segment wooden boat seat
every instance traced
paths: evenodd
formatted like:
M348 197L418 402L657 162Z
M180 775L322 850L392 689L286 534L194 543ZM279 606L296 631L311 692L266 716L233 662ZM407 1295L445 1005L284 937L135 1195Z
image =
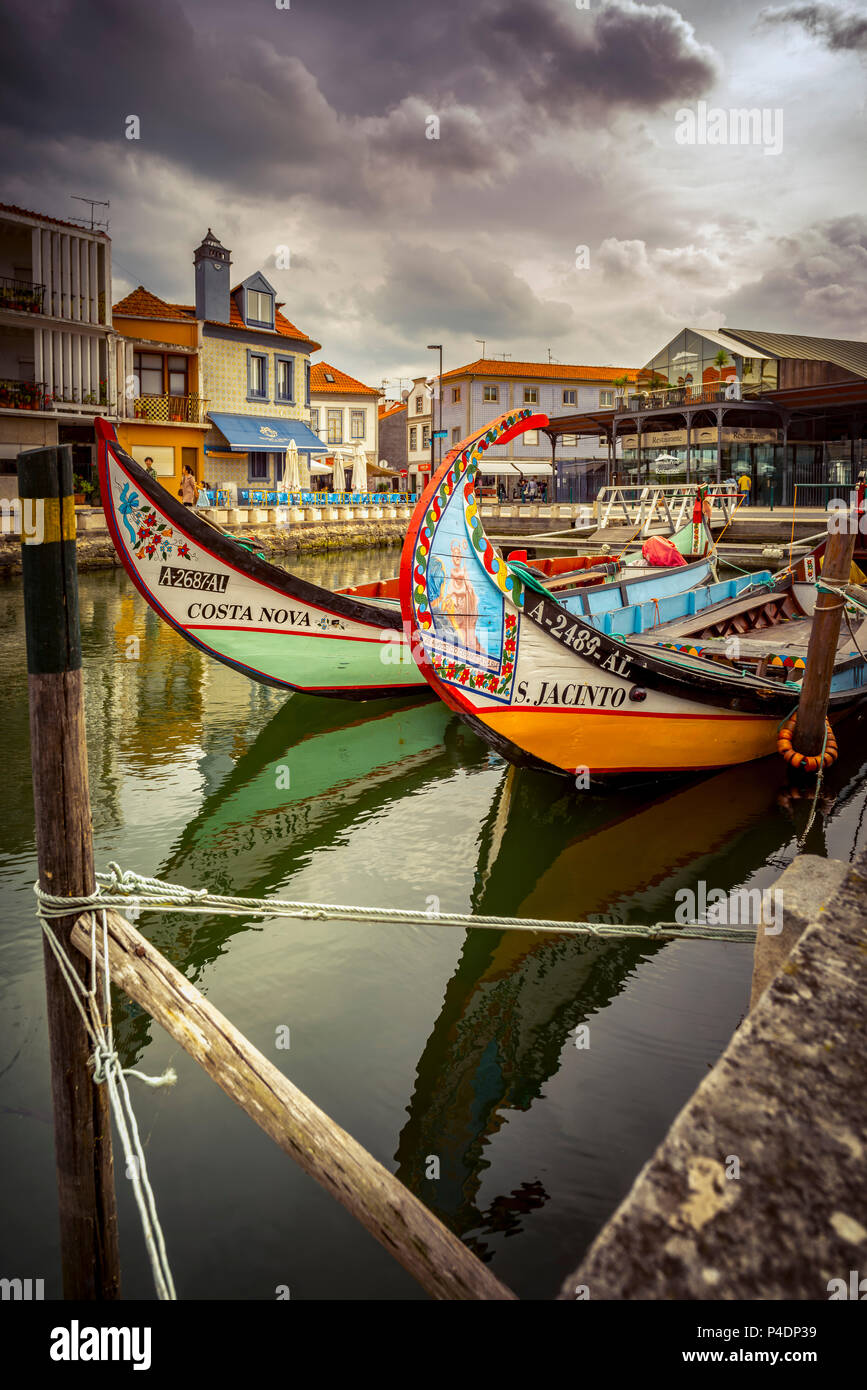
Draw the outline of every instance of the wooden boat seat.
M779 593L765 590L750 597L736 597L727 603L715 606L712 615L700 610L688 617L658 625L654 630L654 637L669 641L690 638L705 644L714 637L727 637L735 635L745 638L752 632L760 632L790 621L796 616L802 616L802 610L789 590Z

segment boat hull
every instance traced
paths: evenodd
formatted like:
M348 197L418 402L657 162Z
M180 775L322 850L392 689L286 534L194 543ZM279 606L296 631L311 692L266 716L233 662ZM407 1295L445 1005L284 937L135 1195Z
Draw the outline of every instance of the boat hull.
M662 574L656 594L651 579L637 606L589 615L565 595L558 598L539 585L526 585L484 535L475 498L475 478L483 450L536 424L527 411L494 420L483 437L473 436L451 451L418 504L410 524L401 564L401 599L404 621L413 631L416 658L433 690L493 747L515 763L568 775L606 778L710 770L759 759L775 752L779 728L797 705L799 687L781 670L782 679L744 673L736 660L719 662L690 645L655 641L652 630L672 620L672 604L690 628L717 624L734 606L741 634L751 623L741 615L753 611L759 631L780 622L788 611L803 613L792 594L795 575L759 575L670 593L671 576ZM867 670L859 652L842 655L832 683L830 710L836 713L864 699Z

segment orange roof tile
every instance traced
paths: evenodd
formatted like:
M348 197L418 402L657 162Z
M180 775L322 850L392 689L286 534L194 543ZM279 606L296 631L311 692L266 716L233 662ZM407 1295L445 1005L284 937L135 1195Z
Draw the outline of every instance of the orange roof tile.
M379 407L379 418L380 420L391 416L399 412L407 409L405 402L399 402L390 406L382 404Z
M186 320L195 318L195 307L191 305L171 304L148 292L142 285L112 307L115 315L149 319L179 319ZM319 350L321 345L300 330L277 309L275 313L275 330L278 335L309 343L311 352ZM230 297L230 317L228 326L237 330L262 335L267 329L249 327L245 324L234 299ZM216 320L205 320L209 323L218 324Z
M354 378L325 362L312 363L311 378L311 393L330 394L366 394L377 396L381 394L379 389L367 386ZM333 377L333 381L326 381L326 372Z
M169 304L148 291L143 286L139 286L112 307L114 315L153 319L188 319L190 315L185 306Z
M529 379L580 380L610 382L624 375L635 381L639 369L608 366L590 366L555 363L519 362L482 358L465 366L443 373L443 381L466 376L517 377Z

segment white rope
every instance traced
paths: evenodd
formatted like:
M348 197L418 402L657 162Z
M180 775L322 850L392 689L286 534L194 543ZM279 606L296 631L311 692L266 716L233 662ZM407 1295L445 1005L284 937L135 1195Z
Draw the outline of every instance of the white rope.
M47 941L68 987L94 1049L91 1059L94 1084L106 1083L112 1113L122 1144L126 1174L132 1182L158 1299L173 1302L177 1297L166 1250L163 1232L157 1215L155 1197L149 1180L143 1147L126 1080L126 1075L134 1075L152 1087L175 1084L177 1077L173 1069L168 1067L161 1077L148 1077L137 1071L121 1067L114 1043L108 962L108 931L106 910L102 909L102 950L103 1010L101 1014L96 993L99 963L97 955L97 911L91 911L91 985L87 988L47 918L71 915L69 905L63 913L55 905L44 903L37 884L38 914Z
M839 586L820 578L816 583L817 591L836 595L844 599L845 604L867 613L867 604L863 601L854 597L849 590L848 585Z
M121 870L117 864L109 863L109 873L96 875L98 888L93 895L77 898L60 898L44 893L37 882L34 889L44 910L52 916L89 911L95 906L136 907L143 911L166 910L180 913L237 916L239 912L304 920L343 920L429 926L436 923L461 928L554 932L562 934L601 937L634 937L646 939L704 939L754 944L756 931L714 923L694 923L616 924L434 912L422 910L304 902L279 899L236 897L211 894L205 889L193 889Z

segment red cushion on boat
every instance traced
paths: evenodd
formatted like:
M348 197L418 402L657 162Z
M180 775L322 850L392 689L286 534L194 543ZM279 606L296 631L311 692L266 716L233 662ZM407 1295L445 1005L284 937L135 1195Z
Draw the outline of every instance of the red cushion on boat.
M642 556L649 565L664 567L684 566L687 562L670 540L665 537L649 537L642 547Z

